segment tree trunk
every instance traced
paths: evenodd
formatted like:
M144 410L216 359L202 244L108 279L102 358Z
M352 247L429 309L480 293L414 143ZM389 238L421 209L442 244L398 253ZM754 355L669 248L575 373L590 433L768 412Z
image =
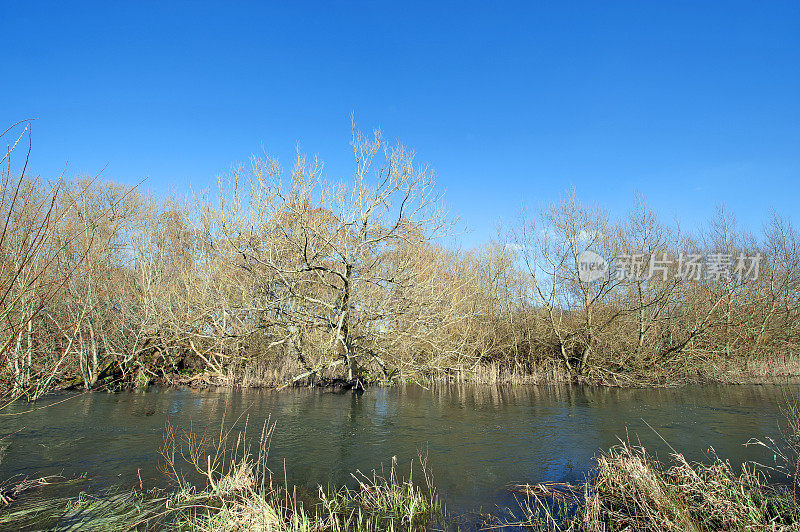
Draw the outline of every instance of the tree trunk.
M352 284L352 265L347 263L345 272L344 289L342 299L338 339L341 344L345 361L347 365L347 380L351 383L355 383L360 377L360 371L353 348L351 344L350 325L350 304Z

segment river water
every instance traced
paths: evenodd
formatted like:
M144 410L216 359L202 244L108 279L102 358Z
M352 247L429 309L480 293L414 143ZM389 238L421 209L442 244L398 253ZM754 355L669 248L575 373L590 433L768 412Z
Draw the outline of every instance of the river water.
M114 486L144 488L167 485L157 466L167 421L181 428L217 428L223 418L242 427L246 419L253 439L268 415L277 425L271 442L269 466L292 483L304 486L353 484L351 473L388 466L394 456L402 466L417 457L418 450L426 450L436 486L449 512L494 511L513 502L505 488L510 483L582 480L595 454L623 439L641 443L665 460L670 452L665 442L691 459L703 460L710 448L736 465L744 460L772 461L762 448L743 445L752 438L781 438L783 406L800 392L798 386L698 386L669 389L618 389L538 386L498 387L461 385L440 386L430 389L410 385L371 389L362 394L338 394L317 389L265 390L182 390L162 389L114 394L96 393L54 396L33 405L18 403L6 408L0 416L0 433L5 451L0 467L0 480L17 475L87 475L87 481L64 489L92 491Z

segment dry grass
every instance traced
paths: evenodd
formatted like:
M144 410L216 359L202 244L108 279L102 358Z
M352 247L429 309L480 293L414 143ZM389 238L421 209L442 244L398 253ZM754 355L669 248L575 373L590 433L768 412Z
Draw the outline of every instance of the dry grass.
M246 444L247 419L243 430L236 432L221 423L219 431L185 431L179 434L169 426L160 453L164 459L163 470L180 489L171 502L171 524L180 529L211 531L248 530L267 531L424 530L441 512L424 454L419 457L420 471L424 484L414 483L413 464L408 478L400 477L394 458L386 476L374 472L369 476L357 472L353 475L357 488L326 489L319 486L316 494L302 497L285 482L285 473L276 479L267 466L271 436L275 426L268 421L263 425L255 454ZM206 480L206 486L198 490L184 479L178 464L181 460L190 464Z
M375 474L370 477L358 475L358 487L354 489L342 488L329 492L319 486L316 499L301 501L296 492L270 484L264 489L255 489L247 475L229 481L236 489L228 492L204 493L200 497L206 496L217 504L197 504L198 495L189 497L178 522L180 527L206 531L256 530L260 531L332 531L425 530L441 510L429 484L427 492L414 484L411 479L400 479L393 464L387 478Z
M261 483L254 472L253 465L243 461L236 466L229 475L220 479L215 486L198 493L187 490L175 498L175 518L172 522L176 528L205 531L253 530L263 532L415 530L425 530L440 513L441 509L430 482L423 488L414 484L411 478L405 479L399 477L394 462L386 478L374 472L372 476L357 474L358 488L351 489L326 490L320 486L315 497L299 497L296 490L268 481Z
M535 529L597 531L700 531L723 530L796 530L800 525L800 509L792 493L768 484L765 476L752 465L744 465L740 474L735 473L728 462L715 458L710 465L690 463L679 453L673 453L668 467L657 461L642 448L623 443L600 455L590 479L583 485L551 485L547 484L515 486L514 490L527 496L525 525Z

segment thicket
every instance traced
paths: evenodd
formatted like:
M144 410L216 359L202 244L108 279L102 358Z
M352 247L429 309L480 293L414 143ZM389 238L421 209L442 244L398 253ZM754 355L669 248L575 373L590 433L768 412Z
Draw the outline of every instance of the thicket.
M99 177L49 180L29 176L30 124L22 121L1 134L8 147L0 162L0 376L5 393L34 398L55 387L146 385L154 380L184 384L277 385L338 380L345 386L362 386L374 381L447 378L531 382L559 380L622 385L666 385L697 379L734 380L800 373L797 357L800 292L800 237L788 219L772 213L758 235L737 229L733 216L723 210L701 229L688 233L660 220L640 198L629 212L618 216L580 202L573 191L532 213L523 210L492 242L468 251L453 246L455 220L446 210L431 167L417 163L413 153L374 134L353 133L353 174L345 179L329 179L320 161L299 154L287 170L273 158L257 156L219 179L219 190L182 201L161 199ZM581 279L580 256L587 248L608 259L609 275L591 282ZM726 272L714 274L707 263L683 276L688 256L715 257L725 261ZM651 268L650 258L673 264L668 271ZM624 257L640 257L625 267ZM761 256L756 272L751 257Z

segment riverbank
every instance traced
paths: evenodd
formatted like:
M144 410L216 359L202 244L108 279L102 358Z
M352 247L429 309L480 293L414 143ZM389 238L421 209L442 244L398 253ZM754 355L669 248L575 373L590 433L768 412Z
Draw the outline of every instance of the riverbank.
M444 370L422 370L415 372L386 375L376 372L364 373L357 382L344 380L334 371L321 371L308 375L308 371L289 360L269 367L255 368L246 366L218 372L200 371L184 371L180 373L154 372L124 373L118 366L114 372L107 367L93 387L94 389L114 391L146 388L153 385L175 387L204 388L208 387L285 389L289 387L321 387L340 391L377 386L412 384L427 386L438 384L513 385L570 385L577 384L602 387L643 388L672 387L699 384L735 384L739 385L790 384L800 383L800 355L787 356L765 356L759 359L720 359L704 365L703 369L668 375L644 372L633 374L595 371L586 376L577 376L567 373L560 364L551 362L537 365L510 367L504 364L489 363L467 368ZM87 389L82 379L73 379L56 387L62 390Z
M796 530L800 524L800 506L795 492L796 479L790 476L790 486L770 484L768 474L774 472L756 464L744 464L740 472L735 472L729 462L717 457L705 464L691 463L680 453L673 452L668 463L664 464L655 459L645 448L622 443L599 455L589 480L582 484L555 483L517 486L512 489L526 497L522 505L526 517L520 524L534 529L584 531L617 530L679 531L744 530Z
M755 464L744 464L737 474L727 461L715 457L709 464L692 463L675 451L665 466L642 448L623 443L597 456L590 478L582 483L546 483L517 485L507 488L517 494L517 506L489 513L482 511L467 515L449 515L438 498L425 457L421 455L416 475L400 478L394 459L385 474L355 472L357 487L318 488L313 493L276 478L267 468L264 453L269 445L262 439L258 457L234 452L227 461L218 452L204 464L191 453L197 449L184 449L207 481L205 487L191 486L175 470L176 491L168 492L162 490L119 492L98 496L81 495L74 499L25 502L21 491L35 489L36 481L14 494L21 500L6 499L0 514L0 525L23 530L124 530L267 531L271 532L479 530L561 530L593 532L603 530L681 531L742 530L796 530L800 525L800 505L794 489L797 480L790 475L790 485L769 483L768 474L775 472ZM182 440L188 445L200 441L196 437ZM166 470L175 465L167 455Z
M162 530L288 532L359 531L368 532L391 531L424 531L444 519L443 509L431 485L399 477L393 462L386 477L373 472L371 477L357 472L358 488L318 486L315 492L284 484L263 470L247 456L229 465L230 469L225 473L209 470L206 487L193 486L182 480L177 490L115 491L91 495L83 493L76 498L27 500L25 491L31 492L37 484L58 482L58 479L41 479L13 492L17 499L5 501L0 509L0 527L18 530ZM418 475L426 476L424 465Z

